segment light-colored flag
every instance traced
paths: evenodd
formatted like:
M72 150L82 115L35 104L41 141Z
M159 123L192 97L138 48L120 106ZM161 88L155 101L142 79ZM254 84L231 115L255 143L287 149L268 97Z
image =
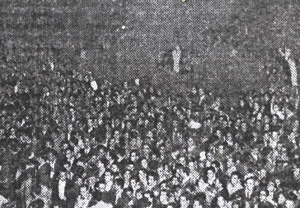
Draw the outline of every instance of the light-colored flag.
M95 92L98 88L97 82L94 80L92 81L91 82L91 87L92 87Z
M199 129L201 127L201 123L197 122L193 120L191 121L190 122L188 125L191 129Z

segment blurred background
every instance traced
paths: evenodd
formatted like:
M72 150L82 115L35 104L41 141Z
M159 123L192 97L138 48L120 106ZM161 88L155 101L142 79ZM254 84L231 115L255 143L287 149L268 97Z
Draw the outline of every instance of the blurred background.
M184 1L178 0L43 0L1 0L0 5L0 70L5 73L18 72L25 70L39 71L54 66L54 70L76 70L83 74L90 72L98 79L107 79L116 82L136 77L144 77L154 84L164 87L171 87L179 91L184 91L185 87L195 85L211 90L218 94L226 96L234 96L245 90L269 87L266 70L278 65L278 47L290 48L299 67L300 21L300 2L296 0L191 0ZM169 61L171 52L177 44L181 47L183 60L181 66L192 70L178 74L170 73Z

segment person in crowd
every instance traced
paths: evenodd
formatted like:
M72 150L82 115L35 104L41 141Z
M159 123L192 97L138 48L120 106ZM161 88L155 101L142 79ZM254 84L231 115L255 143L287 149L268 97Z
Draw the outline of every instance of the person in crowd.
M297 139L300 134L298 114L289 92L289 86L273 84L272 88L245 92L241 96L237 104L226 106L225 99L201 88L192 87L183 95L173 93L142 80L122 83L112 83L107 80L98 80L67 69L52 71L47 78L38 70L33 73L25 71L26 76L15 76L0 83L5 93L0 93L0 158L0 207L4 204L19 207L54 207L59 208L112 207L138 208L149 207L175 208L180 207L226 207L299 207L300 195L299 153L300 143ZM191 123L197 124L196 128Z
M235 199L240 198L244 188L242 185L240 177L240 173L236 171L231 174L231 178L230 181L227 185L227 191L229 195L229 199L233 200L237 200Z
M91 192L90 194L88 188L86 185L82 185L84 186L80 187L80 191L78 196L76 200L74 208L88 208L89 205L92 198Z

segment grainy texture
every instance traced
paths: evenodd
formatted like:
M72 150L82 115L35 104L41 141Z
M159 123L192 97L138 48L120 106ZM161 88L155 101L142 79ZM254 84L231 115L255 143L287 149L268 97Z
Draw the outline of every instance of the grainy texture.
M33 208L191 208L209 207L214 208L250 208L273 207L296 208L300 206L299 76L300 38L300 0L38 0L0 0L0 207Z

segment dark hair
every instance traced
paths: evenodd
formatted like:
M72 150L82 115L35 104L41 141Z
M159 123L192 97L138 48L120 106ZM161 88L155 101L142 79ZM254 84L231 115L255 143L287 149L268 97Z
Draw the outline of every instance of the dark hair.
M41 186L40 185L36 185L35 187L34 185L33 193L37 195L40 195L41 193Z
M220 168L220 162L216 160L214 161L210 164L215 164L217 168Z
M242 176L240 172L238 171L234 171L233 173L232 171L231 178L233 175L237 175L240 181L242 178Z
M45 205L42 199L38 199L30 203L29 208L44 208L44 204Z
M158 176L156 172L152 171L149 171L148 178L148 180L151 175L155 180L158 180Z
M186 198L186 200L190 201L191 200L191 196L187 191L183 193L180 195Z
M186 167L183 167L182 169L185 174L188 175L190 174L190 169Z
M265 188L262 188L259 192L259 196L261 192L263 191L267 194L265 195L269 195L269 191Z
M130 187L128 187L124 189L124 191L125 193L129 191L133 193L133 189Z
M204 175L203 176L204 182L207 182L208 180L208 176L207 178L208 171L210 171L211 170L214 174L216 172L215 168L210 166L211 167L207 167L204 171Z
M99 163L100 162L105 166L103 167L107 167L108 163L108 162L106 158L103 158L99 159Z
M130 177L130 181L132 180L136 180L134 181L139 182L139 177L136 175L132 175L134 176Z
M214 167L210 166L211 167L207 167L204 172L205 174L206 176L209 170L210 170L214 172L215 174L216 171Z
M105 183L104 179L101 178L100 180L95 183L95 187L97 187L101 184L105 184Z
M244 203L240 200L236 200L238 201L233 201L232 206L234 205L238 205L239 208L243 208L244 207Z
M202 193L199 193L193 196L193 201L199 201L201 205L202 204L203 205L205 203L206 199L206 194L201 192Z
M124 185L124 180L121 178L117 178L115 181L115 185L117 185L121 187L122 189Z
M119 148L114 151L116 151L116 155L124 156L125 154L125 149Z
M106 169L104 174L109 172L113 177L114 173L111 169L108 168Z

